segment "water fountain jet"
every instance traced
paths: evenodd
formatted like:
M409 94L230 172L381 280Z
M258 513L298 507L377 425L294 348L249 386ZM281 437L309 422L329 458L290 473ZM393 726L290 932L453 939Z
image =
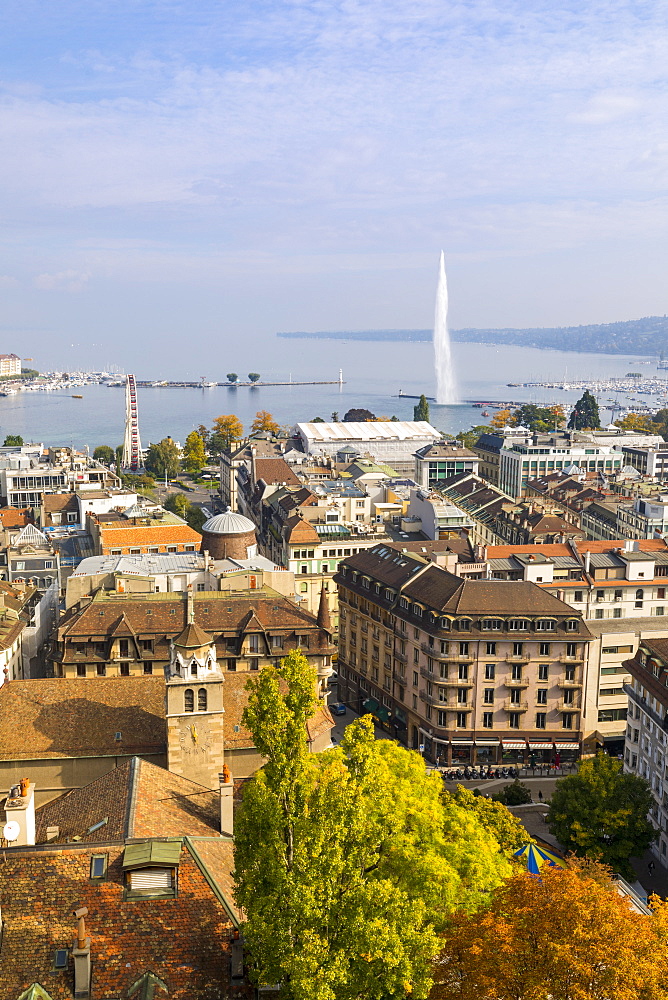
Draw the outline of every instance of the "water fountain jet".
M436 380L436 402L445 405L452 405L458 402L457 387L453 363L450 337L447 324L448 302L448 293L444 257L444 251L440 252L439 275L436 300L433 338Z

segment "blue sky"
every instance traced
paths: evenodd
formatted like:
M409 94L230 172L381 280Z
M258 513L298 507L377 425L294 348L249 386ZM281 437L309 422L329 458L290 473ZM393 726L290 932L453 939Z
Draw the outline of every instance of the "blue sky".
M607 321L667 312L668 35L666 6L652 2L537 2L530 0L263 0L132 0L4 0L0 9L0 319L4 349L31 355L45 369L67 354L87 366L112 360L128 369L159 351L177 366L185 348L201 364L233 355L239 344L262 346L276 330L430 326L439 250L447 252L452 326L556 325Z

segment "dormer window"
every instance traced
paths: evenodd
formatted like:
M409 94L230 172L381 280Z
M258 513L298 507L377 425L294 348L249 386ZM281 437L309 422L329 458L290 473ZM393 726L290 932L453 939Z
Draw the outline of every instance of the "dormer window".
M417 616L422 617L423 611L423 610L419 605L415 604L413 606L413 613Z
M570 632L578 631L579 627L579 621L576 619L567 619L565 623L565 627L566 631L572 631Z
M471 630L472 621L468 618L463 618L456 621L456 626L459 631L463 631L467 632Z
M125 881L125 899L130 900L139 900L145 898L164 898L175 897L177 893L177 878L181 847L181 841L151 841L143 843L125 846L123 858L123 870Z
M528 631L530 627L530 623L528 620L519 618L517 619L510 619L508 622L508 631Z
M535 623L535 627L536 631L554 631L556 627L556 621L553 619L537 619Z
M489 618L485 619L482 619L480 625L482 630L488 631L492 630L496 630L498 631L502 630L503 624L503 620L496 618Z

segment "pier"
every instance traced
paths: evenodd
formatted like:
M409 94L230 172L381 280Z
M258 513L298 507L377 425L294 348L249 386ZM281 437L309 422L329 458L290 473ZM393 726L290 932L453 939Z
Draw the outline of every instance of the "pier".
M264 381L250 382L211 382L161 381L137 380L137 386L142 388L155 387L164 387L193 388L204 389L218 387L224 387L232 389L241 388L255 388L283 386L287 387L313 385L342 385L347 384L345 380L339 379L332 380L290 381L268 382ZM124 387L124 382L107 383L112 387Z

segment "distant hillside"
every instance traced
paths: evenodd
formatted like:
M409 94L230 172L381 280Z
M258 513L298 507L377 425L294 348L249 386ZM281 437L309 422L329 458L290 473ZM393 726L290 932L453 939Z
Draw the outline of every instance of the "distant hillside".
M598 353L640 354L653 355L668 353L668 317L662 316L605 324L595 324L573 327L515 329L511 328L487 329L468 328L451 331L452 339L456 341L522 345L535 347ZM280 332L276 336L291 338L326 339L370 341L429 341L432 336L432 330L365 330L358 331Z

